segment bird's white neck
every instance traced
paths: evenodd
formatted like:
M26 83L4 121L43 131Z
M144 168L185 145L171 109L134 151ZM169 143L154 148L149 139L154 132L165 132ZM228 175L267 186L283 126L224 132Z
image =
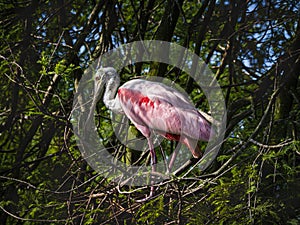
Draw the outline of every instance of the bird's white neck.
M103 98L103 101L106 107L112 111L118 113L120 113L121 108L120 107L120 106L116 100L115 97L117 89L120 83L120 80L118 76L114 76L116 77L113 77L108 80L107 79L105 91Z

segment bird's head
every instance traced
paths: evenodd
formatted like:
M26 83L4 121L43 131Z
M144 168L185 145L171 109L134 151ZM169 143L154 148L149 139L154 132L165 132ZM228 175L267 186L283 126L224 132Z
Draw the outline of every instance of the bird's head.
M102 68L98 69L95 75L94 80L94 97L99 97L101 92L103 89L104 85L105 85L109 82L115 82L116 80L119 81L119 77L116 70L114 68L110 67L104 67L106 68Z
M95 91L99 89L99 88L102 89L102 87L106 84L111 80L113 80L112 81L118 78L118 76L117 72L114 68L110 67L104 67L106 68L102 68L98 69L96 73L94 78L95 86ZM95 92L96 95L99 92Z
M88 116L87 123L91 121L97 102L99 99L101 95L105 85L110 87L109 83L119 83L119 77L116 70L114 68L110 67L104 67L106 68L101 68L97 70L95 75L94 78L94 93L92 101L92 106L91 104L90 112Z
M120 81L119 75L115 69L111 67L104 67L106 68L102 68L98 69L94 77L94 93L90 110L90 112L87 118L86 125L86 126L90 124L91 121L92 123L93 114L97 103L101 95L105 85L110 89L119 85ZM109 92L113 90L105 90Z

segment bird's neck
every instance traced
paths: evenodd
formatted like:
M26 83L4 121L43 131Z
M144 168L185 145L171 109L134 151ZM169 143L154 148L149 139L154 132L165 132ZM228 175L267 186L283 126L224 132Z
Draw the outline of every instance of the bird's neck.
M120 79L118 77L114 77L114 78L109 79L106 84L105 92L103 97L103 101L107 108L114 112L117 112L119 107L116 105L115 96L117 89L120 83Z

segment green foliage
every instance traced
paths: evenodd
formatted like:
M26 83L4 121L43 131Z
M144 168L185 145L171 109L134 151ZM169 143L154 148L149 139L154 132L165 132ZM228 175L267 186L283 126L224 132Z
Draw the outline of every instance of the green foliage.
M138 220L136 221L142 224L156 224L161 223L164 218L166 214L166 210L164 207L164 198L162 195L160 196L154 200L148 203L146 203L141 207L140 208L137 214Z

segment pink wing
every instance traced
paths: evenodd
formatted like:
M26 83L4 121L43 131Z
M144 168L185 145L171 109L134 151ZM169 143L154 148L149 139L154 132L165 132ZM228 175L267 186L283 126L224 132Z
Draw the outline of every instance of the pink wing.
M142 133L146 137L150 137L151 129L168 139L180 141L188 146L195 157L199 157L201 153L197 146L197 141L199 140L208 141L210 136L211 128L210 124L197 110L189 101L187 97L186 97L176 90L160 83L153 82L142 80L132 80L118 89L118 99L124 112L127 116Z

